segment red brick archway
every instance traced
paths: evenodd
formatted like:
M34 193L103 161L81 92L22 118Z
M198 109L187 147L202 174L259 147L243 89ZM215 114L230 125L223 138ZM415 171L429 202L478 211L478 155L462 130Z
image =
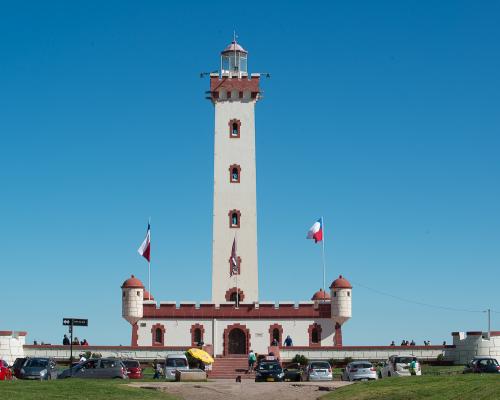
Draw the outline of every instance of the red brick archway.
M230 335L232 331L238 329L242 331L245 336L245 348L243 352L238 354L245 354L249 352L250 348L250 332L246 325L242 325L238 323L234 323L236 324L229 325L224 331L223 337L223 341L224 355L230 355Z
M278 329L279 333L278 344L280 346L282 346L283 342L283 328L280 324L274 323L276 324L271 325L269 329L269 344L270 346L274 338L273 333L275 329Z

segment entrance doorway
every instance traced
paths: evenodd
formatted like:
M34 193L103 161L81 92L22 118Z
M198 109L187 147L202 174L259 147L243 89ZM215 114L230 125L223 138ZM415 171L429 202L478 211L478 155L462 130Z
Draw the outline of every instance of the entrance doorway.
M242 329L238 328L234 328L229 332L228 339L228 354L247 354L246 343L246 334Z

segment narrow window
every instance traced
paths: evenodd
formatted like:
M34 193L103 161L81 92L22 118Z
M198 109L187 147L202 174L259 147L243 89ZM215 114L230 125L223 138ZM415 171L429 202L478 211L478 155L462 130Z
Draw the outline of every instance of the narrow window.
M275 340L279 343L280 343L280 332L278 328L274 328L273 331L272 335Z
M137 296L140 296L140 291L137 291Z
M347 294L348 297L350 297L350 291L348 291Z
M158 343L162 343L162 339L163 333L161 328L156 328L155 333L155 341Z
M237 164L231 164L229 168L229 177L230 183L240 183L241 167Z
M241 129L241 123L240 121L236 119L233 119L228 122L229 127L229 134L230 138L238 138L240 137Z
M231 293L230 297L230 301L237 303L236 302L237 297L238 299L238 303L242 302L241 301L240 295L235 292L234 292L232 293Z
M337 297L337 292L335 292L333 293L334 297Z
M232 228L240 228L241 218L241 214L239 210L232 210L228 212L229 218L229 227Z
M201 330L202 329L196 328L194 331L194 343L198 344L199 343L202 341Z
M311 342L314 343L319 343L319 333L317 328L313 328L312 332L311 333Z

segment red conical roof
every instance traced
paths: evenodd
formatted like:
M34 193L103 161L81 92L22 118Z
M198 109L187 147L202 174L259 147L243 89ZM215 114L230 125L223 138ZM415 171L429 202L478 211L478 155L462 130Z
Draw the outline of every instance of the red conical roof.
M149 293L147 289L144 289L143 300L146 301L150 300L154 300L154 299L153 295ZM150 299L149 297L150 295Z
M352 289L352 285L341 275L338 276L340 277L333 281L330 287L330 288L343 289Z
M125 281L124 282L121 287L124 288L144 288L144 286L140 280L138 279L133 275L131 275L131 277Z
M323 289L318 290L320 291L315 292L311 300L331 300L330 294L327 292L323 291Z

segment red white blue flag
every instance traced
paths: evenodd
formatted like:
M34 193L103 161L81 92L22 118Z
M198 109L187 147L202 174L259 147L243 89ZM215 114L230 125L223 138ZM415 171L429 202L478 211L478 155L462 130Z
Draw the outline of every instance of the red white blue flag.
M150 223L148 222L147 234L143 242L138 250L138 253L142 256L149 262L150 262L150 249L151 245L150 240Z
M313 225L309 230L307 234L307 239L314 239L316 244L317 243L323 240L323 218L319 218Z

